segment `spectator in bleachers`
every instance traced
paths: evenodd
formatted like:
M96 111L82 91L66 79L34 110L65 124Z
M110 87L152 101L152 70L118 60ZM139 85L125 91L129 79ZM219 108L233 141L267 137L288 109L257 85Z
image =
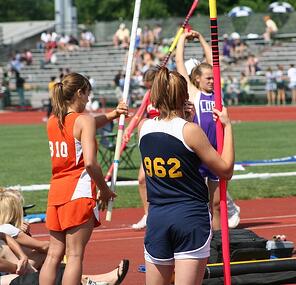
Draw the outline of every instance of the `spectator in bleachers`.
M19 96L20 102L20 106L23 107L25 106L25 94L24 89L25 79L21 76L19 72L14 73L16 74L16 89Z
M138 27L136 33L135 48L137 49L141 47L142 43L142 30L139 26L139 29Z
M154 44L159 44L161 42L162 36L162 28L160 24L156 24L154 28L153 29Z
M257 72L261 70L259 66L259 62L256 56L252 54L250 54L247 59L246 64L245 72L247 76L252 76L256 75Z
M245 102L251 98L249 98L250 94L250 85L249 80L245 73L241 71L239 83L239 87L240 93L239 92L240 101L241 101Z
M57 47L57 42L56 44L57 38L57 33L53 32L49 32L49 31L45 33L42 33L41 37L41 41L42 40L44 44L44 48L51 49L53 49Z
M134 69L135 71L136 67L141 67L143 63L143 51L140 47L136 48L134 53L133 60L133 71Z
M223 41L222 54L223 55L222 60L227 63L231 63L234 62L234 61L232 57L232 46L231 41L226 33L225 35L224 33L223 37Z
M168 42L163 40L164 39L161 39L159 44L155 45L155 56L159 59L157 60L162 61L168 53L169 51L169 46Z
M124 48L128 48L128 47L130 40L130 33L128 29L125 25L124 23L121 23L118 29L115 33L113 37L113 43L115 47L118 47L120 45Z
M119 103L122 98L122 93L123 89L121 85L121 80L123 77L122 71L120 69L115 76L113 80L115 88L115 91L116 97Z
M238 97L240 92L239 85L239 81L234 77L230 75L229 75L225 82L226 86L226 92L225 97L227 105L238 105L239 100Z
M10 62L10 65L11 71L16 72L18 72L18 74L21 70L23 66L23 64L22 64L19 56L18 58L16 54L15 56L13 56Z
M59 82L61 82L63 79L65 75L64 70L63 68L59 68L58 81Z
M266 83L265 87L267 99L267 105L274 105L275 103L275 93L277 88L276 84L276 80L275 71L274 73L271 67L268 67L266 72L265 75Z
M65 76L71 73L71 71L69 67L66 67L64 73Z
M26 63L26 65L31 65L33 60L32 52L28 49L25 49L22 54L21 57L22 61L25 61Z
M284 106L286 103L285 84L285 78L284 69L282 65L277 64L277 71L276 69L275 74L277 89L277 104L279 105L282 103Z
M51 37L49 33L47 32L42 32L40 36L40 44L39 42L38 47L42 50L44 49L47 43L50 39Z
M155 58L153 54L154 53L148 52L144 52L143 57L143 65L141 69L141 71L143 74L150 68L157 65L159 63L157 59L156 61Z
M288 72L289 83L289 87L291 90L291 95L292 97L291 104L296 104L296 69L294 64L290 64L290 69L289 67L287 74Z
M49 44L45 46L44 57L40 62L40 68L43 69L44 69L47 64L56 64L57 62L57 56L55 51L55 47L53 45Z
M233 57L234 57L236 61L241 60L245 58L246 58L247 54L247 46L244 41L239 38L239 39L234 40L233 45Z
M9 83L10 79L9 77L9 73L7 71L3 73L2 86L4 93L4 107L12 106L11 105L11 96Z
M68 51L68 44L70 39L68 35L62 34L58 37L57 44L58 49L60 49L62 51Z
M95 38L92 32L88 30L83 30L83 31L80 36L80 47L91 48L95 42Z
M70 35L69 38L67 50L68 48L68 51L72 51L80 49L79 48L79 42L77 38L72 35Z
M278 32L278 28L276 24L270 17L271 16L264 16L265 27L265 31L263 35L263 37L266 43L269 44L271 43L271 40L274 35Z
M154 43L154 36L152 31L149 26L150 25L145 25L142 31L142 43L145 49L150 52L152 51L151 49Z

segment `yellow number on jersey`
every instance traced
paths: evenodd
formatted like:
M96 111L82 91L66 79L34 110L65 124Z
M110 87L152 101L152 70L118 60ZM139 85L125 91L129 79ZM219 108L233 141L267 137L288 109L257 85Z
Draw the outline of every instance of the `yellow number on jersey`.
M169 177L172 178L178 178L183 176L182 172L177 170L179 169L181 165L180 166L180 161L178 159L174 158L170 158L167 162L168 165L172 165L172 167L170 168L168 172L169 172Z
M158 177L163 178L167 176L170 178L178 178L183 177L182 171L180 170L179 170L181 166L180 160L176 158L169 158L167 162L162 158L158 157L157 157L152 160L148 157L145 157L143 163L144 161L144 166L146 170L146 174L151 177L154 175ZM167 171L165 167L166 165L171 166L168 171Z
M145 157L144 160L144 165L146 170L146 174L151 177L152 177L153 173L152 168L152 163L150 158L149 157Z
M164 168L165 162L162 158L157 157L153 160L153 164L155 175L162 178L166 176L166 169Z

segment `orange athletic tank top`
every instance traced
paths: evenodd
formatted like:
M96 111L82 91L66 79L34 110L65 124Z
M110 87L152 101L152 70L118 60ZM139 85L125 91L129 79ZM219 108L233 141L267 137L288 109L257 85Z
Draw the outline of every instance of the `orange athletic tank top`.
M52 174L49 192L48 195L48 206L56 205L60 205L75 199L81 198L83 197L96 198L96 186L94 182L86 171L84 164L81 142L76 139L73 135L73 129L75 121L82 114L76 113L69 113L65 118L64 127L62 131L59 129L58 120L55 116L51 116L48 121L47 128L50 152L52 163Z

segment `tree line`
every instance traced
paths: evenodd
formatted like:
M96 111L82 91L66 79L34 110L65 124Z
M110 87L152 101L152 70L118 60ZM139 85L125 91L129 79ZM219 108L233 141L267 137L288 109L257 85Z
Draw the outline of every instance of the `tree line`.
M78 19L79 23L91 24L97 21L132 20L134 5L134 0L72 0L77 9ZM14 21L45 20L54 20L54 0L0 0L0 14L1 22ZM184 17L187 13L192 3L192 0L142 0L140 19L157 19L171 17ZM268 5L277 0L221 0L217 1L217 8L218 14L225 14L232 8L236 6L248 6L252 8L254 12L267 12ZM209 15L208 1L199 0L199 4L195 13ZM289 3L296 8L296 0L288 0Z

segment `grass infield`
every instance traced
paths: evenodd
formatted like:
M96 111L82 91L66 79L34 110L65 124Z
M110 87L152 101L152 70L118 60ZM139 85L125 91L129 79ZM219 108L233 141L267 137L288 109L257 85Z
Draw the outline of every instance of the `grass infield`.
M50 159L45 125L16 125L10 126L0 125L0 132L1 136L0 143L0 158L1 162L0 167L0 186L43 184L49 183L50 175ZM295 144L296 140L296 126L295 122L245 122L233 124L234 130L236 157L236 161L270 159L291 156L296 154ZM291 177L277 177L266 179L252 179L231 181L228 188L234 199L249 199L269 197L284 197L296 195L296 176ZM137 187L118 187L117 192L118 196L115 203L115 207L119 208L126 207L141 207ZM47 191L26 192L24 194L26 204L36 203L36 207L32 208L28 213L33 213L44 212L46 205L47 195ZM270 173L295 171L295 163L290 165L274 166L261 166L249 167L244 171L240 171L235 174L258 173ZM118 179L137 180L138 169L124 170L126 169L119 169ZM133 158L137 165L141 162L138 150L134 152ZM102 169L106 172L106 168Z

